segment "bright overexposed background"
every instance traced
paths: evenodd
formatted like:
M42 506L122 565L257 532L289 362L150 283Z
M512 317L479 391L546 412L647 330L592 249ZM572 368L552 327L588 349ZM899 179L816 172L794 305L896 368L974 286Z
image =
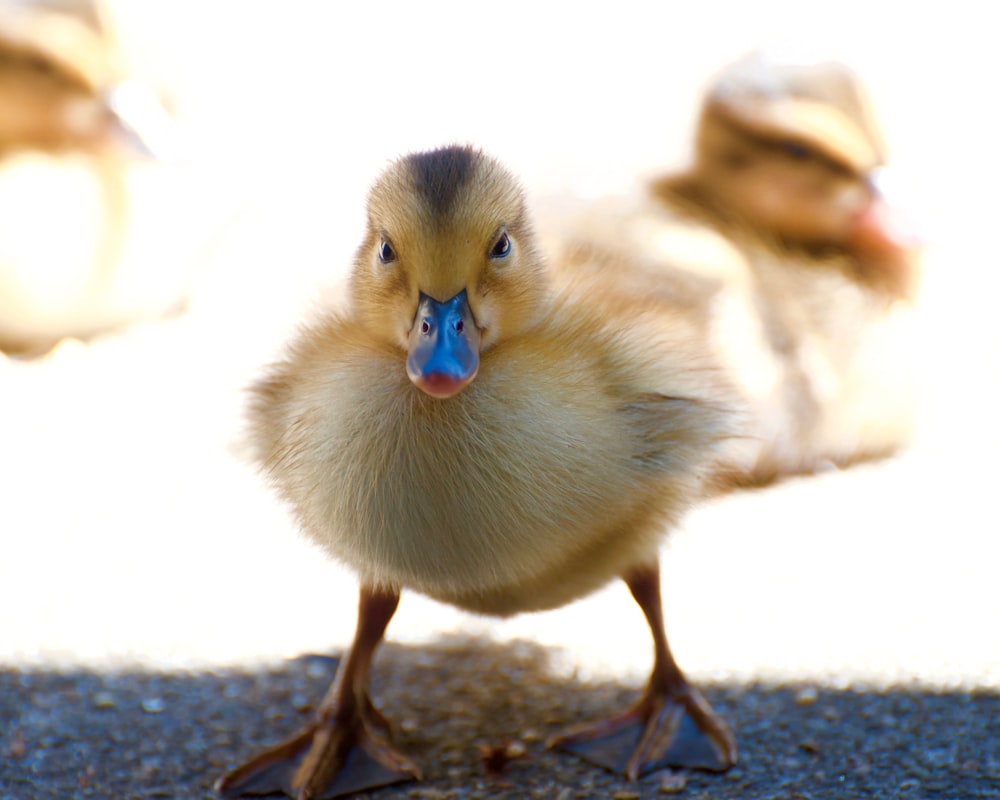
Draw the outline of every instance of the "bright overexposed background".
M23 663L227 663L342 647L354 627L353 579L308 546L244 460L239 438L241 389L272 354L318 286L340 280L359 237L366 187L388 160L411 150L453 142L476 143L508 162L534 197L565 192L593 197L683 162L701 90L716 70L754 46L775 45L847 61L865 78L884 126L901 195L927 237L925 423L914 449L895 461L724 499L694 512L664 551L667 626L681 663L694 673L1000 684L1000 516L996 509L1000 348L996 230L1000 127L994 96L1000 61L993 24L981 3L917 4L894 2L503 3L125 2L112 3L120 39L139 76L164 88L179 119L169 199L158 195L136 210L135 263L194 277L188 313L82 343L69 340L44 359L0 361L0 661ZM648 640L640 614L620 586L566 609L502 622L481 620L408 595L388 633L392 639L418 642L452 631L530 637L565 648L568 662L588 670L640 676L648 668Z

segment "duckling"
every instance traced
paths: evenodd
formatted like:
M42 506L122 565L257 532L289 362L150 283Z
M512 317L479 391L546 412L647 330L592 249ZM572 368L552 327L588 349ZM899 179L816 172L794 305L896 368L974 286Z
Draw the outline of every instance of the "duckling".
M388 742L388 723L369 698L366 679L373 656L405 588L473 612L502 616L562 606L618 578L624 579L649 622L655 644L652 676L639 702L614 719L568 731L551 743L585 748L625 737L620 767L630 779L665 763L724 771L737 760L734 737L676 665L668 647L660 605L657 547L662 536L703 490L703 477L730 428L725 386L701 359L696 337L682 314L667 320L658 308L617 307L581 291L555 291L538 249L519 184L503 166L476 149L454 146L401 158L389 166L370 189L366 234L355 256L345 309L326 312L304 329L252 389L248 420L257 460L308 536L355 572L361 585L356 636L314 720L304 731L221 778L216 787L225 796L283 791L298 798L331 797L395 780L421 777L420 768Z
M782 475L806 473L891 454L911 440L916 415L915 310L920 268L920 243L894 213L878 189L878 175L886 166L885 146L861 84L853 73L837 62L786 63L757 52L724 69L707 92L698 123L694 164L683 172L654 177L638 197L609 199L564 225L562 240L552 242L556 263L570 272L612 270L614 279L604 291L663 297L670 314L679 301L702 312L703 335L713 348L717 362L736 382L754 421L735 454L730 475L737 483L762 484Z
M695 163L687 173L655 181L653 191L669 200L688 201L691 212L705 211L722 229L752 230L791 250L820 258L834 254L846 255L857 278L890 296L912 299L918 284L917 239L880 193L887 162L886 147L869 99L858 77L846 66L835 61L783 61L764 53L752 53L723 70L706 93L696 134Z
M131 214L130 172L163 154L170 136L171 118L154 93L127 75L104 5L84 0L73 2L7 4L0 9L0 203L10 219L0 240L0 350L30 354L44 353L65 336L88 336L119 325L130 316L115 293ZM52 230L62 231L63 249L50 243ZM47 195L58 199L42 203L36 198Z
M108 15L100 4L85 2L57 3L25 3L0 9L0 96L4 113L0 116L0 155L27 149L55 153L76 151L105 152L128 150L145 154L150 146L134 129L139 120L124 113L119 90L129 82L108 25ZM127 92L138 91L132 85Z

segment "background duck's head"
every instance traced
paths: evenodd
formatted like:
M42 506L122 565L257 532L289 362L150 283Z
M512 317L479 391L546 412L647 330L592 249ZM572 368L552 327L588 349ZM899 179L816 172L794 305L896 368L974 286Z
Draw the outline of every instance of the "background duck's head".
M542 309L546 282L534 243L521 188L509 172L494 160L472 148L455 146L407 156L389 166L376 182L369 195L367 233L357 255L351 283L351 297L360 322L373 336L402 348L410 378L421 389L435 397L447 398L461 391L477 374L480 352L531 326Z
M153 90L130 76L108 11L103 0L50 0L37 2L7 3L0 6L0 153L27 148L58 153L69 150L109 151L132 157L165 156L173 140L173 120Z
M885 148L868 101L856 76L843 65L832 61L807 63L781 62L761 54L751 54L722 71L707 93L698 127L695 165L692 177L700 194L718 210L782 241L812 247L865 251L860 255L877 257L908 249L917 241L894 222L876 184L885 162Z

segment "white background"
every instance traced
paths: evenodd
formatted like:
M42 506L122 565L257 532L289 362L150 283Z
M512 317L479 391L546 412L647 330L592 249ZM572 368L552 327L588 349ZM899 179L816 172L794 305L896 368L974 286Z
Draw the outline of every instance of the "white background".
M407 151L456 141L478 143L520 172L532 196L571 190L588 196L628 185L635 177L683 162L700 90L719 67L757 45L776 44L845 59L866 78L884 126L902 194L928 237L926 368L929 398L920 441L900 460L725 499L694 512L664 551L664 588L669 631L680 662L693 674L1000 685L1000 520L996 508L1000 331L997 321L998 257L996 248L998 152L996 28L978 4L732 2L552 4L536 3L322 3L122 2L115 5L120 36L139 73L167 86L180 119L176 197L136 212L151 237L133 244L140 263L167 234L197 253L198 279L189 315L83 345L71 342L35 362L0 360L0 662L189 664L253 660L337 648L350 640L356 592L351 578L306 545L239 454L239 391L268 357L316 285L339 279L357 242L367 185L387 160ZM389 630L390 639L419 642L453 631L535 639L564 647L568 662L590 671L640 677L648 669L649 643L641 616L620 586L564 610L501 622L479 620L409 595Z

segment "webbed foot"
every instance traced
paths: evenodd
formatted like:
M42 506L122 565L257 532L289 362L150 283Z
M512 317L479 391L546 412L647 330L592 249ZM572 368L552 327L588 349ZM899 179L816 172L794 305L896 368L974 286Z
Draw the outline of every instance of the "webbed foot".
M294 737L265 751L219 779L215 786L217 792L226 798L283 793L298 800L326 800L411 779L420 779L421 773L417 765L390 744L388 722L372 703L366 687L372 657L398 604L398 592L362 586L360 593L358 626L351 649L339 665L334 681L318 708L314 721Z
M421 777L420 771L414 762L396 750L385 737L384 720L364 713L358 713L346 718L320 719L287 741L265 751L221 778L214 787L225 798L283 793L298 800L325 800Z
M551 738L548 746L565 749L585 759L635 780L643 774L667 767L682 767L722 772L733 766L737 760L737 748L733 734L696 689L689 684L674 660L667 643L662 614L658 565L654 562L634 569L622 576L648 621L654 642L654 663L651 677L643 695L631 708L606 720L575 726Z
M697 690L688 686L683 691L673 694L647 692L640 701L626 711L601 721L574 726L549 739L548 746L557 747L634 780L644 774L669 767L680 767L721 772L736 764L737 750L734 738L728 727L715 714Z

